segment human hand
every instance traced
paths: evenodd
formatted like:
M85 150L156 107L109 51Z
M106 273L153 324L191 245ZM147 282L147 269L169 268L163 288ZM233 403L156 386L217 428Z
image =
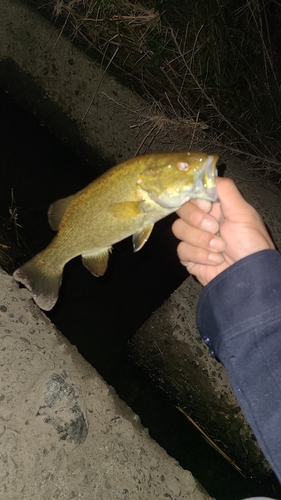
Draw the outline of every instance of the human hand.
M262 250L275 248L274 244L271 239L260 216L252 206L245 201L232 180L225 178L217 178L216 180L219 202L213 203L203 200L191 200L182 206L177 212L180 218L175 221L172 228L174 234L180 241L177 251L180 261L191 275L195 275L202 285L206 285L219 274L237 261L249 255Z

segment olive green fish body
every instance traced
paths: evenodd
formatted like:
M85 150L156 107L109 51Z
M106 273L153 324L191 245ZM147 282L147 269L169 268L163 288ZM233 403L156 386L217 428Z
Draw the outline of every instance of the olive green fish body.
M106 270L109 254L114 244L133 234L134 251L140 250L147 240L153 228L154 223L175 211L193 196L216 201L215 177L217 156L194 152L182 152L180 153L162 153L146 155L129 160L109 170L85 188L73 195L52 204L48 214L51 227L58 232L49 246L16 271L13 276L30 290L36 303L43 309L48 310L52 308L57 300L64 265L74 257L81 255L84 266L96 276L102 276Z
M136 180L144 167L138 160L129 167L127 175L125 171L126 163L122 164L121 168L115 168L103 175L80 192L78 197L73 200L66 209L60 222L58 236L54 240L54 245L59 246L66 262L76 256L91 250L108 247L140 230L145 225L153 223L172 212L175 209L164 208L149 198L146 192L136 184ZM57 203L59 208L60 200L51 206L49 218L52 218L52 213ZM85 231L88 236L85 238Z

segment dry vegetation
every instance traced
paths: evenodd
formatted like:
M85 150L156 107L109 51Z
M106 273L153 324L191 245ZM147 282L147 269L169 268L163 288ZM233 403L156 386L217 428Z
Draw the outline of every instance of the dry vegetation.
M201 147L239 156L249 161L269 174L281 176L280 129L281 94L280 90L281 36L281 4L273 0L230 0L223 2L216 0L188 0L144 0L141 5L134 0L51 0L46 6L52 10L53 18L60 23L60 32L83 43L90 56L98 58L107 71L112 71L135 88L149 103L148 107L137 120L136 126L145 126L151 141L159 132L177 137L176 148L184 141L188 148L201 143Z
M0 217L0 265L6 272L10 273L29 256L30 258L30 253L24 241L19 232L19 230L22 226L18 223L18 208L14 198L13 189L11 189L11 201L7 211L7 217Z

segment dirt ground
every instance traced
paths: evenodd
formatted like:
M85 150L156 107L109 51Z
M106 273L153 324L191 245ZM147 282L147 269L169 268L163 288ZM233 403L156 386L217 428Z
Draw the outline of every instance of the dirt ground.
M46 317L31 300L28 291L20 289L13 279L0 271L0 334L1 338L0 429L1 440L0 459L0 495L3 500L58 499L68 499L77 498L105 500L139 500L160 498L206 500L210 498L196 482L191 474L184 470L153 441L141 425L138 417L117 397L115 393L54 327Z

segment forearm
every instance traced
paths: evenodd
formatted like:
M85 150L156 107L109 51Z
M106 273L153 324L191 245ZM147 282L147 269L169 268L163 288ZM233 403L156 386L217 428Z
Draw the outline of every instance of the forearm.
M281 256L276 250L266 250L242 259L215 278L203 290L197 306L197 323L201 336L209 338L214 352L225 366L235 393L245 416L251 426L266 457L281 482L281 435L280 431L281 409Z

